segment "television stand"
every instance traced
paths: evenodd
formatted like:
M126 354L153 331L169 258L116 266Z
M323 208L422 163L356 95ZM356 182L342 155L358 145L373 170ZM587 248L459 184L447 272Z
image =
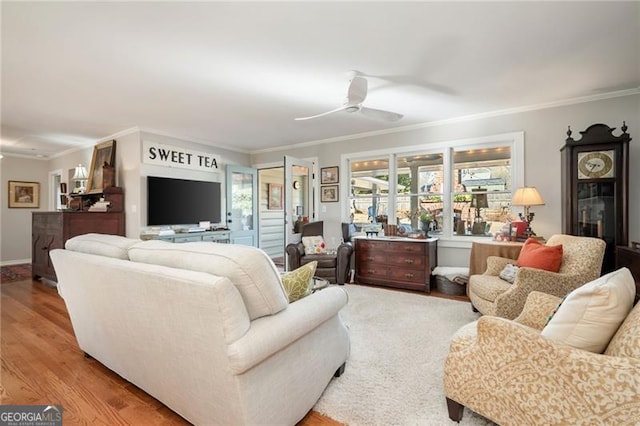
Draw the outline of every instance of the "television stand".
M226 230L216 231L191 231L192 228L185 232L175 233L171 235L160 235L157 233L142 233L139 237L143 240L160 240L174 243L195 242L201 242L230 243L230 231Z

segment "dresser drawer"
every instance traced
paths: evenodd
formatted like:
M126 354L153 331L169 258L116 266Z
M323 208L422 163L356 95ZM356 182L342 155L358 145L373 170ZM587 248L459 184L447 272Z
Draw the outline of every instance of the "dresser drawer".
M369 253L374 252L372 253L383 252L389 250L388 243L383 241L361 240L356 240L356 251L366 252Z
M425 284L425 271L416 269L389 268L388 277L393 280L420 283Z
M386 259L386 263L392 265L397 265L402 268L410 268L425 269L425 263L427 259L422 255L415 255L411 253L403 254L401 253L390 256Z
M425 249L426 245L422 243L400 242L402 243L397 243L393 245L393 253L407 253L423 255L425 254Z

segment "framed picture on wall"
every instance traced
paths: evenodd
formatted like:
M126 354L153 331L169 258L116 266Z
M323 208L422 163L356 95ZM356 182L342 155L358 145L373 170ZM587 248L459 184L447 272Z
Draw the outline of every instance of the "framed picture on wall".
M38 182L8 181L9 188L8 193L9 197L8 204L8 208L39 208L40 185Z
M328 185L321 187L321 202L339 202L339 185Z
M107 165L107 168L111 168L115 167L115 159L116 141L112 140L95 145L90 167L86 192L89 193L99 193L103 192L104 186L103 166Z
M283 185L278 183L268 183L268 203L267 208L270 210L283 210Z
M336 166L321 168L321 184L334 184L339 182L339 168L340 167Z

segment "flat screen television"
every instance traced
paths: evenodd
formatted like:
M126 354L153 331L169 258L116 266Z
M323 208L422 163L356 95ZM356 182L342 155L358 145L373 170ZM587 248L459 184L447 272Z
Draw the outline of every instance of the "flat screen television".
M221 220L221 190L219 182L200 181L148 176L147 181L147 226L162 225L169 225L198 224L202 221L207 221L218 224Z

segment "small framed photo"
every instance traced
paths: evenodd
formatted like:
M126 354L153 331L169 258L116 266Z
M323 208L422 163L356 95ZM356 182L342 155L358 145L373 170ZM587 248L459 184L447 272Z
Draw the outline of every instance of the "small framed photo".
M339 185L328 185L321 187L321 202L339 202Z
M283 185L278 183L268 183L268 203L267 208L270 210L283 210Z
M329 167L321 168L321 184L332 184L339 183L339 166Z
M115 167L115 160L116 140L111 140L99 144L94 147L93 154L88 177L88 181L86 191L88 193L102 193L104 188L103 166L111 167Z
M9 199L8 208L39 208L40 200L40 183L36 182L13 181L9 181L9 192L8 190Z

